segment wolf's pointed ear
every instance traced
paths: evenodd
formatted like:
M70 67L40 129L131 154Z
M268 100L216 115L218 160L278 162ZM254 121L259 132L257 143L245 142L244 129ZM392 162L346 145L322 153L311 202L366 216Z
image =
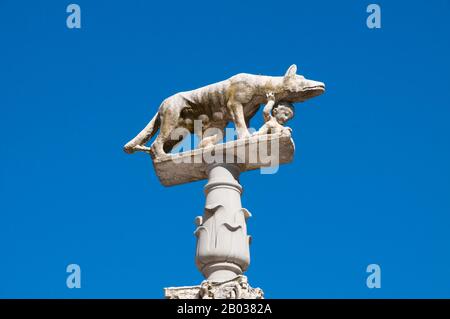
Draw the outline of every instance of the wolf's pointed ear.
M297 66L294 64L290 66L286 72L284 76L285 78L295 76L297 72Z

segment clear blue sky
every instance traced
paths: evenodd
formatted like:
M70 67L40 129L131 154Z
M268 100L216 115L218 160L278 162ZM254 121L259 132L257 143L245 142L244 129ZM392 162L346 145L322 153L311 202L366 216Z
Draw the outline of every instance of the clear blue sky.
M67 1L24 1L0 0L0 132L1 136L0 181L0 297L162 298L163 287L198 284L203 279L194 264L194 217L202 213L204 181L170 188L160 186L147 155L125 155L121 147L146 124L164 98L179 91L196 88L243 72L281 76L289 65L296 62L302 75L327 83L327 93L297 107L291 126L296 144L296 159L273 176L250 172L242 174L243 205L253 213L248 229L254 240L251 249L252 262L247 274L252 285L263 288L268 298L357 297L450 297L450 50L449 23L450 1L378 1L382 9L382 29L372 31L366 27L368 1L92 1L76 1L81 7L82 29L72 31L65 26ZM82 266L82 288L69 290L66 286L66 265L74 263ZM366 288L367 264L378 263L382 270L382 289Z

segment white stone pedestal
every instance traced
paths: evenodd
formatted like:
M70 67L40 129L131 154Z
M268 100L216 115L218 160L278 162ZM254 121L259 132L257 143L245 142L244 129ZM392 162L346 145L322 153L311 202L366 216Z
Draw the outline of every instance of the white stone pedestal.
M247 268L250 262L249 246L250 238L247 234L246 220L251 214L241 206L241 198L242 188L238 181L239 175L239 167L234 164L212 164L208 169L208 182L205 187L206 201L204 215L196 218L197 229L194 233L197 237L196 264L206 279L212 282L222 282L230 280L243 273Z
M251 288L248 283L246 276L240 275L230 280L219 283L211 282L207 280L203 281L201 285L193 286L175 287L165 288L165 298L168 299L263 299L264 297L263 291L259 288Z
M155 169L162 183L169 186L206 178L209 180L204 188L206 200L203 216L197 216L195 220L197 227L194 233L197 238L197 246L195 259L196 265L205 278L201 285L193 286L165 288L165 297L171 299L228 298L263 298L263 291L258 288L251 288L243 274L247 269L250 263L249 246L252 238L247 234L247 219L251 216L250 212L241 206L242 187L239 183L239 176L241 172L266 166L259 155L253 153L258 151L259 142L265 143L265 149L271 149L271 155L277 156L277 164L288 163L293 159L294 147L290 134L280 133L263 136L255 136L243 141L236 141L214 146L213 149L196 150L178 155L177 159L192 159L207 152L222 152L222 160L210 163L200 160L197 164L185 162L179 166L180 162L174 162L172 155L166 158L154 160ZM166 172L175 172L170 177ZM231 152L232 156L226 156L227 152ZM243 153L242 157L235 156ZM252 158L257 160L252 162Z

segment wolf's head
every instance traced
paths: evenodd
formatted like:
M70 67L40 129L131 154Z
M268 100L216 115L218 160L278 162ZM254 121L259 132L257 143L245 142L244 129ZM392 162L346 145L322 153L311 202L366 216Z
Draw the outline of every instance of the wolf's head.
M325 91L325 84L321 82L305 79L305 77L301 75L297 75L297 66L294 64L288 68L283 78L283 90L286 97L283 99L290 102L302 102L313 97L317 96L321 94Z

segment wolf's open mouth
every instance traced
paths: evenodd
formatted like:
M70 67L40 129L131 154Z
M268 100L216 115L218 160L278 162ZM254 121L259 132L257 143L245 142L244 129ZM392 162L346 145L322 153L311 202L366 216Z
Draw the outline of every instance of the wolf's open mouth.
M316 90L325 91L325 85L315 85L317 86L308 87L303 90L305 91L309 91Z
M323 85L317 85L305 88L304 89L300 94L303 102L304 101L314 97L318 96L325 92L325 86Z

